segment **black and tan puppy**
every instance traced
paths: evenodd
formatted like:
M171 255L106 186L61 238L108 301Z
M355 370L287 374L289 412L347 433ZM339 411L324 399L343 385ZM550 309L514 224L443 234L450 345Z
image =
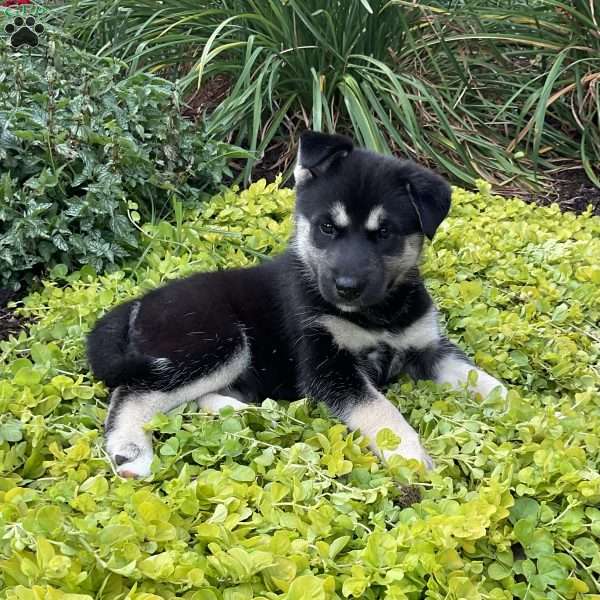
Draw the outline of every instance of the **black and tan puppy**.
M115 308L100 320L88 339L88 356L94 374L113 389L106 426L107 449L121 476L142 477L149 474L153 454L151 437L142 428L157 412L165 412L194 399L201 408L214 411L229 404L237 408L268 398L292 400L307 396L323 402L352 429L359 429L373 441L379 429L389 427L402 438L395 453L433 465L413 428L379 390L403 371L416 379L430 379L455 386L463 385L474 366L440 331L436 311L419 275L418 264L424 237L431 238L450 208L450 187L441 177L415 164L356 149L347 137L308 132L302 136L295 174L297 195L294 236L285 254L257 267L199 274L169 284ZM474 391L485 396L501 383L480 370Z

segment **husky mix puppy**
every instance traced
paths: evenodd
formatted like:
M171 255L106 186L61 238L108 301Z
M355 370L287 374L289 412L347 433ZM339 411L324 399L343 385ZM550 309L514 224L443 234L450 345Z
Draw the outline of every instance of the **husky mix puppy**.
M494 378L478 369L440 330L436 310L420 276L418 265L425 236L431 239L450 208L451 188L440 176L412 162L386 157L355 147L347 137L308 132L302 134L295 173L296 184L295 231L285 254L255 267L197 274L168 284L114 308L97 323L88 340L88 358L94 374L112 389L106 425L107 450L120 476L141 477L149 475L153 454L151 437L143 427L158 412L167 412L194 399L203 410L216 411L228 405L238 408L268 398L290 400L306 397L321 401L352 429L360 429L372 442L380 428L391 428L402 440L394 453L433 466L414 429L380 390L402 372L416 379L429 379L456 387L466 384L469 372L475 368L478 376L473 391L486 397L498 385L504 395L506 389Z

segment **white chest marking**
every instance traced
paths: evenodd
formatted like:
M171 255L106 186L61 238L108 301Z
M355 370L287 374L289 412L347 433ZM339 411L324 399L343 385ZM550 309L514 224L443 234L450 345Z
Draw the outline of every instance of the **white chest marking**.
M401 331L394 333L384 330L370 330L359 326L343 318L331 315L324 315L316 321L330 333L339 347L352 352L358 352L372 348L383 343L399 351L411 348L423 348L439 340L440 336L436 313L433 308L419 319Z

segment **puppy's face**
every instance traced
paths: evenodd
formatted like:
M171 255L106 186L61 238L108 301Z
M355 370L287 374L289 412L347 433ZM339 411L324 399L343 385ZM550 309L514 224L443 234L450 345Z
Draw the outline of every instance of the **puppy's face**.
M293 245L308 274L325 300L344 311L357 311L382 302L388 292L401 283L418 262L425 234L430 238L447 213L450 205L450 188L442 178L429 171L410 162L382 156L354 147L349 139L339 136L307 132L301 138L299 155L295 172L297 196L296 209L296 227Z

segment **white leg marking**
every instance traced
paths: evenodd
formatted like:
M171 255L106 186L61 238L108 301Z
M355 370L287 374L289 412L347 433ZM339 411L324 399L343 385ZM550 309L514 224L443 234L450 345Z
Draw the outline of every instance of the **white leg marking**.
M473 370L477 372L477 383L470 388L474 392L479 394L485 399L495 388L499 387L503 397L506 397L507 390L501 382L480 369L468 363L459 357L453 356L447 356L440 361L436 367L436 372L435 381L439 383L445 383L449 384L455 389L459 389L467 383L469 372Z
M382 428L388 428L401 438L401 442L397 449L392 451L384 450L383 455L385 460L394 455L399 455L408 459L415 459L421 462L429 469L434 467L433 461L421 444L418 434L404 418L395 406L373 387L369 385L371 393L370 399L354 407L345 415L344 420L352 430L359 429L369 440L369 446L381 456L382 452L376 447L376 435Z
M167 413L180 405L205 396L216 390L226 388L249 366L250 354L247 344L243 350L228 363L207 376L169 392L156 391L132 393L114 405L116 412L106 436L108 454L115 464L118 474L124 477L145 477L151 474L151 464L153 455L151 437L143 428L158 412ZM230 405L237 401L232 397ZM119 393L118 389L113 393Z
M249 405L234 398L233 397L217 393L210 393L198 399L198 407L205 410L210 413L219 413L222 408L229 406L236 410L242 410L249 407Z
M151 435L143 429L146 413L146 397L142 395L135 397L128 397L120 408L115 426L110 429L106 436L106 446L108 454L115 465L116 471L120 476L128 478L136 478L147 477L151 472L151 464L153 455Z

